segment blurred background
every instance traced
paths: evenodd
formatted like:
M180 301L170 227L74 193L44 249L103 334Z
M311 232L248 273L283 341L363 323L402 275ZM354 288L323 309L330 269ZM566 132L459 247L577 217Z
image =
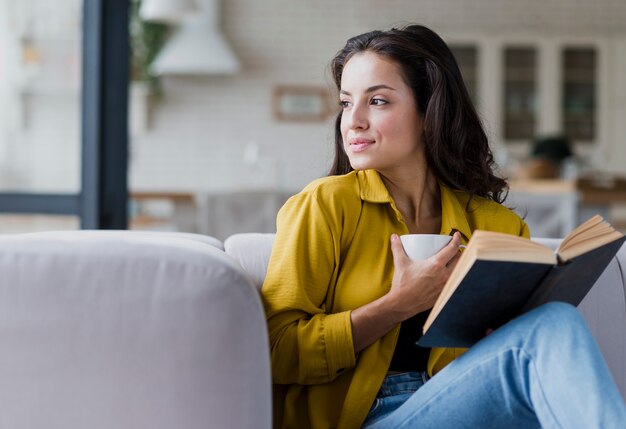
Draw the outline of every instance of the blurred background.
M332 160L333 118L338 108L328 72L328 63L347 38L366 31L414 23L426 24L445 38L454 51L468 87L487 130L501 174L512 180L508 205L527 219L533 236L560 237L590 215L599 212L623 230L626 226L626 4L624 0L390 0L383 2L371 0L108 0L0 0L0 233L87 228L121 228L197 232L223 239L236 232L274 232L276 213L285 200L315 178L325 176Z

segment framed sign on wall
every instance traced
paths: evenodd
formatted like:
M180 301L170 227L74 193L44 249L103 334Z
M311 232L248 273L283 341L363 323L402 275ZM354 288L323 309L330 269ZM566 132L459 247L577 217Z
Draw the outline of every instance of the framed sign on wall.
M286 86L282 85L274 87L272 99L272 107L274 118L280 121L305 122L314 122L323 121L329 117L336 109L332 108L331 96L328 89L322 86Z

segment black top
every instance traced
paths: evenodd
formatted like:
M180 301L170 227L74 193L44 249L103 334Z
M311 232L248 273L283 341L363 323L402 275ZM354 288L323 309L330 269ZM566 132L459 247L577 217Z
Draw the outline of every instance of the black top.
M414 316L402 322L398 340L390 366L388 371L409 372L419 372L426 371L431 348L424 348L415 344L422 335L422 328L430 311L425 311Z

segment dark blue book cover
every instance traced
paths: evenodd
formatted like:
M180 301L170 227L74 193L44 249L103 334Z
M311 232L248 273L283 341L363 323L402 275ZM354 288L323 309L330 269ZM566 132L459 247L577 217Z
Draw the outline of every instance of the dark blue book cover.
M517 316L548 301L563 301L578 305L595 283L624 242L626 237L623 237L558 265L536 263L482 260L477 259L423 336L418 340L417 345L425 347L469 347L484 337L487 329L496 329Z

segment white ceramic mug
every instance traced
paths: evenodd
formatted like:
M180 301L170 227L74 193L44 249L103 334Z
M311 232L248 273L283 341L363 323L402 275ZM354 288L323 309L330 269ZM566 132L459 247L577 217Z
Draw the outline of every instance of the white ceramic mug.
M445 247L453 237L449 235L433 234L407 234L400 236L401 242L408 257L413 260L421 260L426 259L435 254Z

